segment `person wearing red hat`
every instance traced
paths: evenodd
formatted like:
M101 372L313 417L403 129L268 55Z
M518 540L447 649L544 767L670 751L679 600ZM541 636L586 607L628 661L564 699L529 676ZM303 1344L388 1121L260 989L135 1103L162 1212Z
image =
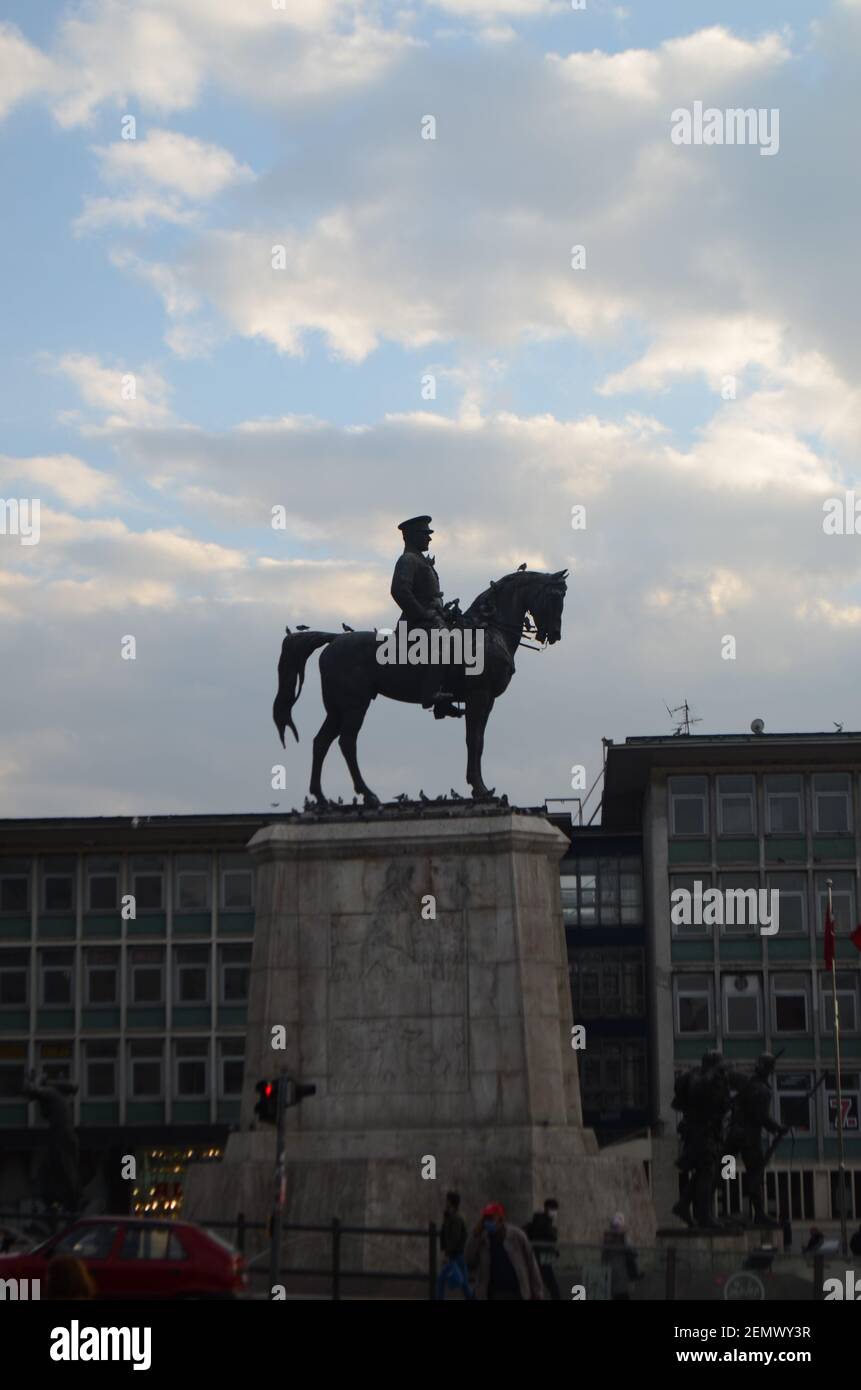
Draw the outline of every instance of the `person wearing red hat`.
M539 1268L527 1237L523 1230L507 1222L503 1205L491 1202L482 1211L481 1218L467 1244L465 1254L467 1265L476 1268L475 1293L477 1299L493 1301L541 1300L544 1296L544 1287Z

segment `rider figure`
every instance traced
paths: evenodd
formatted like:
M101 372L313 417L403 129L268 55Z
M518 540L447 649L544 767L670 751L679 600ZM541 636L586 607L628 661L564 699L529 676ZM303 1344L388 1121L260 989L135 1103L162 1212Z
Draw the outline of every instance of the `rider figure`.
M391 588L392 595L410 629L448 628L442 602L442 595L433 557L426 554L433 532L430 526L431 516L412 517L398 525L404 540L404 549L395 566ZM433 708L435 718L440 719L448 715L456 717L462 712L453 706L455 696L444 688L442 671L430 664L422 668L420 680L420 701L423 709Z

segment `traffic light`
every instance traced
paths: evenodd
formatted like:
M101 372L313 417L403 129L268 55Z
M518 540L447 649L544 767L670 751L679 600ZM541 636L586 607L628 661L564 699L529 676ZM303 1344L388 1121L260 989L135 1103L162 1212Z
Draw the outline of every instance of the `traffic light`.
M255 1107L255 1113L263 1123L277 1124L278 1081L262 1080L255 1085L258 1097Z
M292 1078L288 1078L286 1088L286 1094L284 1103L286 1108L298 1105L305 1098L316 1094L316 1086L312 1084L306 1084L298 1082Z
M255 1113L261 1122L276 1125L278 1121L278 1096L280 1080L283 1080L283 1104L285 1109L298 1105L303 1099L316 1094L316 1085L299 1082L290 1076L281 1079L263 1080L256 1082L257 1101L255 1105Z

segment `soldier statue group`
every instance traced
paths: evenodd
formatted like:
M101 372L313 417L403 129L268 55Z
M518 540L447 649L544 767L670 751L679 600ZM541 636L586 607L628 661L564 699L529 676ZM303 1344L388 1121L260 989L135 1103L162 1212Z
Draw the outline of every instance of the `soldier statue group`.
M769 1052L758 1057L752 1076L731 1069L718 1051L705 1052L701 1065L678 1076L672 1106L682 1114L679 1124L680 1152L677 1164L682 1173L681 1196L673 1210L687 1225L707 1229L720 1228L712 1212L713 1197L725 1159L741 1157L745 1165L749 1198L755 1225L778 1225L766 1214L764 1202L765 1169L777 1142L789 1131L771 1118L771 1078L777 1059ZM763 1150L762 1130L773 1136L769 1149Z

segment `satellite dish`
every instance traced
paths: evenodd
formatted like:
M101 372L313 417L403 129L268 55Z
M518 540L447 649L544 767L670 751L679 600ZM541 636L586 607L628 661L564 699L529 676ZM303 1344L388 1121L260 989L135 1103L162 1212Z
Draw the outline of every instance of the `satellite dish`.
M751 723L750 727L752 732L757 735L763 734L765 728L764 721L760 718L755 718Z

